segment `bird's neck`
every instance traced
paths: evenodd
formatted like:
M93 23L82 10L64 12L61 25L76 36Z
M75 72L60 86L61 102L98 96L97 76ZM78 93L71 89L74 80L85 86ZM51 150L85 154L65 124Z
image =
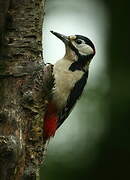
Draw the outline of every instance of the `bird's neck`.
M88 55L84 56L86 55L81 55L77 50L77 49L66 48L66 53L64 58L67 59L71 62L72 62L71 66L70 66L69 70L73 71L78 70L87 71L89 67L90 61L92 57L89 57L92 55Z
M85 72L88 71L90 62L89 57L81 55L77 57L72 63L69 69L69 70L73 71L80 70Z
M72 62L74 62L78 60L78 55L74 52L76 51L74 51L70 48L66 47L66 50L65 57L63 57L71 61Z

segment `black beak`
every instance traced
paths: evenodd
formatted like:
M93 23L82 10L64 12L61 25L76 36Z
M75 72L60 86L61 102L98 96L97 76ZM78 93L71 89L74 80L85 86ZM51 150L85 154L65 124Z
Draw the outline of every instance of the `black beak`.
M68 37L59 33L53 31L49 31L53 34L65 43L65 45L67 45L69 41Z

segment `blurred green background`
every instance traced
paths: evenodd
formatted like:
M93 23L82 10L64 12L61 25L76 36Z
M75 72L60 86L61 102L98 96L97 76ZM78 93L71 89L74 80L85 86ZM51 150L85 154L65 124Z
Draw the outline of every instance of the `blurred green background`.
M82 179L93 180L97 179L106 180L126 179L130 179L130 126L130 118L129 114L130 108L130 55L129 45L130 39L129 1L105 0L52 0L47 0L46 5L46 11L44 23L44 57L46 62L54 63L58 59L62 57L64 53L64 45L48 31L53 30L67 35L80 34L90 38L94 43L96 47L96 55L93 60L90 67L90 72L88 82L82 97L69 117L59 130L57 132L54 139L50 141L46 158L44 165L41 169L41 180L65 180L69 179L76 180Z

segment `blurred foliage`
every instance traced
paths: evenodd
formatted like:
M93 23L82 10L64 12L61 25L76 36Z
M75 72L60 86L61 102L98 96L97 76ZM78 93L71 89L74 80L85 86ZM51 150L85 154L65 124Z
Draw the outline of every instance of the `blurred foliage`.
M108 79L100 79L101 81L95 86L88 87L87 92L78 104L73 113L76 113L77 118L83 120L79 124L79 134L69 134L67 137L70 141L69 147L65 147L67 152L62 152L62 139L58 145L58 149L54 149L52 145L56 140L52 140L52 144L50 143L48 154L44 165L41 172L41 179L52 180L58 180L75 179L73 180L86 179L93 180L98 179L102 180L130 179L129 169L130 170L129 164L130 160L130 120L129 116L130 106L130 67L129 34L130 30L129 21L129 8L130 6L129 1L124 0L124 1L103 0L99 2L104 3L108 11L110 20L110 25L109 34L107 38L107 50L106 54L107 58L107 70L110 87L106 89L104 85ZM74 125L74 121L70 125L66 124L64 125L68 130L68 134L71 130L71 125ZM97 3L100 1L96 0L92 1ZM61 126L61 134L63 134ZM80 132L82 135L79 137ZM65 144L67 142L63 140Z

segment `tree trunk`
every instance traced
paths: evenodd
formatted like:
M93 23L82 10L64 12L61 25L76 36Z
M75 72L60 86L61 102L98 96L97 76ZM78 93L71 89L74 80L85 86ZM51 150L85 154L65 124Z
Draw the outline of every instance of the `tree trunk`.
M42 26L44 10L44 0L0 0L0 176L1 180L37 179L39 167L43 160L43 156L45 143L43 139L43 121L44 113L49 93L51 92L51 86L53 85L53 81L48 81L51 77L51 67L45 69L43 64L42 53Z

